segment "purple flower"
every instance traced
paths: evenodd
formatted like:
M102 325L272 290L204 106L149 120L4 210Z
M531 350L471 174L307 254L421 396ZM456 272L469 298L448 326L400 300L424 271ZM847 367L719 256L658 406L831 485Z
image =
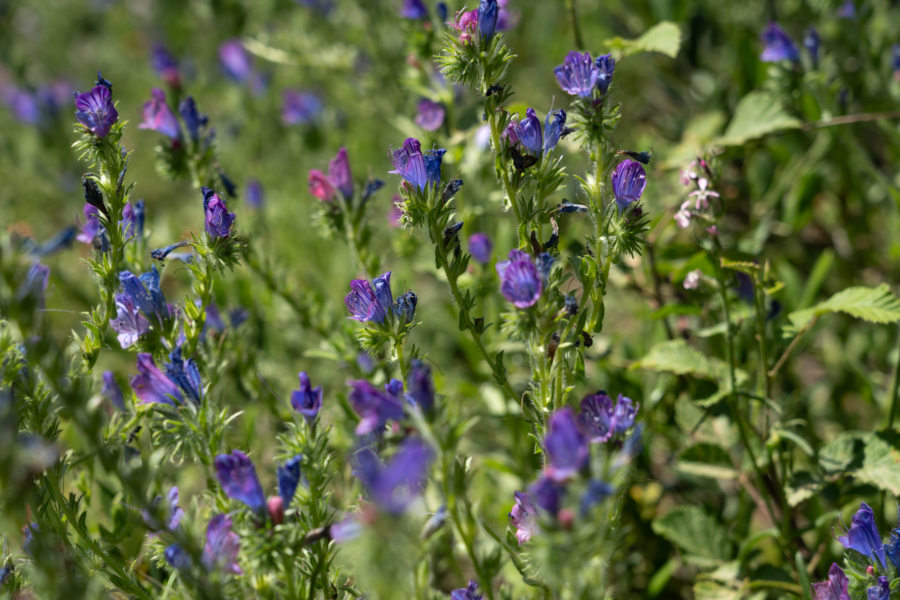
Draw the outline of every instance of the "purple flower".
M595 62L595 65L599 71L597 86L601 93L605 94L610 86L615 68L615 60L610 53L598 57Z
M575 475L586 465L589 457L589 450L586 440L579 430L572 410L568 406L556 411L551 415L548 432L544 439L544 444L549 464L546 470L548 477L557 482L563 482Z
M254 464L244 453L235 449L231 454L223 454L217 455L214 461L218 479L227 496L244 503L260 515L265 509L266 500L257 476Z
M304 124L308 123L315 119L322 110L322 103L318 96L312 93L293 90L285 90L283 93L283 100L282 119L284 123L289 125Z
M613 415L613 428L615 433L619 434L623 434L634 425L635 417L640 404L635 404L630 398L618 394L616 406Z
M829 569L828 580L824 582L812 583L812 590L816 600L850 600L848 589L849 580L843 570L834 562Z
M151 355L147 353L138 353L137 358L137 367L139 374L133 377L130 382L132 388L142 404L155 403L161 403L174 406L176 402L181 403L183 399L182 395L176 384L157 368Z
M365 448L357 452L354 458L354 474L363 484L372 500L380 509L392 514L401 514L418 495L425 484L433 453L426 443L416 439L408 439L402 445L389 464L384 465L371 448Z
M563 497L565 492L565 488L562 484L558 483L546 475L543 475L527 489L532 497L536 506L554 517L558 514Z
M119 224L124 236L128 238L135 235L139 224L138 220L143 216L138 212L143 209L138 208L130 202L127 202L123 208L122 218ZM142 207L143 205L142 200L135 203Z
M299 389L291 393L291 405L294 410L302 414L309 424L314 423L322 406L323 391L321 386L312 388L308 375L305 371L299 373L299 377L300 385Z
M794 62L799 62L800 58L798 49L791 39L776 23L770 22L764 30L761 37L764 47L760 57L761 62L779 62L783 60L788 60Z
M277 467L277 476L279 495L285 508L289 506L294 496L300 480L302 455L298 454L287 460L284 464Z
M179 125L177 119L172 111L167 105L165 93L161 88L153 88L151 91L151 100L144 104L143 113L143 122L139 125L139 129L146 129L156 131L174 139L179 137L180 133Z
M900 570L900 515L898 515L898 525L891 532L889 543L884 545L884 547L887 557L896 569ZM900 509L898 509L898 513L900 513Z
M202 191L204 198L203 202L205 214L205 227L209 236L213 239L230 237L232 232L232 228L236 215L228 211L225 202L211 189L203 187Z
M361 419L354 431L358 435L364 435L374 432L381 432L388 420L399 420L403 418L403 405L395 395L380 390L367 381L363 380L357 380L348 382L352 389L348 399Z
M813 66L818 65L820 42L820 37L817 31L814 27L809 27L803 40L804 46L808 52Z
M171 487L166 495L166 510L165 514L166 522L165 526L158 522L150 510L142 510L142 516L145 524L150 530L155 532L164 529L173 530L177 528L184 516L184 512L178 504L179 496L179 491L177 487ZM152 502L153 507L157 507L162 501L162 497L158 496Z
M363 322L383 323L385 319L392 309L393 301L390 286L390 270L374 279L371 284L365 280L352 280L350 285L351 290L345 298L345 305L351 314L351 318Z
M627 159L618 164L611 177L614 195L620 212L624 210L629 204L636 202L640 199L646 186L646 175L645 170L641 163L630 159Z
M841 6L836 13L839 18L846 19L852 19L856 17L856 9L855 5L854 0L846 0Z
M317 169L309 171L308 185L310 193L321 200L329 202L335 198L337 190L341 192L345 199L349 201L353 195L354 186L348 159L346 148L341 147L334 159L330 162L327 176Z
M515 497L516 501L509 514L509 521L516 529L515 535L520 545L528 542L536 532L537 528L537 509L530 494L525 492L515 491Z
M180 75L177 61L173 55L161 44L156 44L153 49L151 57L151 63L153 68L160 77L173 88L179 88L181 85Z
M207 124L207 117L200 114L196 106L195 100L190 95L180 102L179 107L179 112L193 143L198 143L200 136L200 129Z
M259 180L255 179L249 179L246 184L245 189L245 199L248 206L255 209L259 209L263 204L265 195L263 186Z
M191 564L190 558L187 552L179 544L175 543L168 546L164 549L164 555L168 563L174 568L181 571L189 569Z
M198 368L195 362L191 359L184 359L182 356L182 345L176 345L169 355L169 362L165 364L167 377L172 381L178 385L188 398L198 404L201 402L203 393L202 382Z
M890 586L888 577L884 576L878 577L876 585L867 588L867 600L890 600Z
M49 280L50 268L36 260L31 265L26 275L25 280L16 290L16 299L21 300L28 298L32 298L39 306L44 307L44 296L48 286Z
M356 516L351 515L338 522L330 526L328 532L328 537L334 542L339 543L355 539L361 533L362 526Z
M483 264L487 264L490 261L492 248L492 244L488 236L483 233L475 233L469 237L468 243L469 245L469 252L475 260Z
M445 116L445 110L442 104L426 99L422 99L419 103L417 109L417 114L414 120L415 124L427 131L434 131L440 128L443 123Z
M422 0L404 0L402 8L400 13L402 17L415 20L424 19L428 13L427 9Z
M402 324L408 324L413 321L417 304L417 297L415 293L410 290L405 293L400 295L397 299L392 308L395 316L400 320Z
M478 10L474 9L469 11L460 10L455 16L454 22L450 25L460 33L459 38L460 43L465 44L471 41L478 25Z
M117 334L117 338L122 348L126 349L134 344L140 336L149 331L150 323L141 313L131 296L122 293L115 295L115 302L117 310L116 318L110 320L110 326Z
M501 291L506 299L518 308L526 308L534 305L540 297L543 285L538 270L527 254L514 248L509 254L509 260L496 263L496 269L501 280Z
M89 92L75 95L76 119L99 138L105 138L118 118L118 114L112 102L110 89L103 85L97 85Z
M83 208L83 212L85 219L84 224L80 224L81 232L77 235L76 239L81 242L88 244L92 244L102 228L99 217L100 212L96 206L86 203Z
M125 410L123 395L121 389L116 381L114 373L108 370L102 374L103 384L102 391L103 395L109 399L115 407L121 410Z
M611 398L603 391L596 394L586 396L581 402L581 410L578 416L578 423L582 431L592 443L604 443L612 437L614 430L613 414L614 410Z
M451 600L482 600L483 596L477 593L478 591L478 585L474 580L470 580L468 585L466 588L462 588L451 591Z
M237 559L240 549L240 539L232 530L232 520L228 515L220 514L213 517L207 527L206 542L203 552L203 564L210 570L218 568L227 573L240 575L244 572L238 564Z
M533 108L526 108L526 117L520 121L512 120L507 128L505 134L509 143L511 148L523 148L526 154L535 157L542 155L543 145L543 136L540 122Z
M239 82L244 82L248 80L252 73L252 60L239 39L230 39L219 46L219 55L222 66L229 77Z
M566 114L564 110L559 109L549 111L545 120L544 137L545 139L543 149L545 154L553 150L557 145L559 140L565 132Z
M420 360L412 359L407 380L407 399L413 404L419 407L424 413L428 414L433 410L435 399L435 392L430 367Z
M586 52L582 55L576 51L571 51L565 58L563 64L556 67L554 73L561 88L569 94L587 98L591 96L600 78L600 70L593 62L590 53Z
M119 278L122 288L122 294L126 295L148 320L159 326L163 325L170 316L168 306L162 293L160 287L159 273L155 265L151 265L151 270L138 277L128 271L119 272Z
M885 549L876 526L872 509L865 503L861 503L860 508L852 518L851 525L844 535L836 539L846 547L856 551L868 559L876 558L881 568L886 569L886 562Z
M422 154L420 142L414 138L407 138L401 148L392 152L392 163L395 169L389 173L401 175L405 180L419 190L424 190L425 186L439 183L441 178L441 166L442 158L446 150L442 149L432 150Z
M492 38L497 28L499 9L497 0L481 0L477 14L479 36L481 40L488 41Z

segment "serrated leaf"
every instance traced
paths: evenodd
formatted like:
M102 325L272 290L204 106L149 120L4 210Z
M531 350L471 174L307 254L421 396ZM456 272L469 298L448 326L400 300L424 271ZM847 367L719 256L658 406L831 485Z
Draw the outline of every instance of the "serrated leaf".
M717 565L729 559L731 555L725 530L707 511L700 507L691 505L677 507L668 513L654 520L652 527L655 533L664 537L689 555L700 560L695 562L709 566Z
M854 474L859 481L871 484L896 496L900 496L900 451L895 434L889 439L885 433L874 433L866 436L863 441L864 445L864 457L862 466Z
M698 350L690 346L682 339L661 342L655 345L643 358L632 364L630 368L635 368L672 373L678 375L691 375L698 378L725 381L728 377L728 366L724 361L712 357L708 357ZM739 370L737 379L742 380L746 379L746 374Z
M759 91L753 91L746 95L738 102L733 116L723 135L712 142L720 146L739 146L750 140L762 137L773 132L800 127L802 123L785 111L778 96L769 92Z
M630 40L618 37L606 40L605 45L612 49L619 50L623 57L642 52L658 52L673 58L677 56L681 43L681 32L677 24L667 21L662 21L649 29L636 39Z
M788 316L794 328L801 329L813 318L832 312L842 312L873 323L889 323L900 322L900 298L896 297L886 283L874 288L858 286L845 289L835 294L827 300L812 307L792 312Z

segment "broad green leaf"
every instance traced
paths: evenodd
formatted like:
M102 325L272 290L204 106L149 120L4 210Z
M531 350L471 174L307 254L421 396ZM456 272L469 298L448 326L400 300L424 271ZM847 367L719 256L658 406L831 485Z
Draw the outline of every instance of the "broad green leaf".
M830 312L842 312L873 323L892 323L900 321L900 298L897 298L886 283L874 288L866 287L853 287L845 289L837 293L827 300L810 308L792 312L788 316L794 328L799 330L814 318Z
M616 37L605 41L605 45L612 50L618 50L623 58L627 56L641 52L658 52L673 58L677 56L681 42L681 32L677 24L667 21L662 21L649 29L638 38L631 40Z
M847 432L841 434L819 450L819 465L828 474L835 474L855 469L861 464L861 452L862 446L860 440L861 434L854 432ZM857 466L852 466L855 462Z
M742 591L714 581L703 580L697 582L693 588L694 598L697 600L740 600L742 597Z
M882 433L868 434L864 439L864 454L863 465L854 474L859 481L872 484L896 496L900 496L900 450L898 446L896 437L892 440Z
M698 350L690 346L683 340L678 339L658 343L642 358L630 366L635 368L672 373L678 375L691 375L698 378L725 381L728 377L728 365L723 361L716 358L708 357ZM741 381L746 378L746 374L739 370L737 379Z
M795 507L804 501L810 498L820 490L823 484L821 478L807 471L799 471L792 475L787 487L786 492L787 501L790 506Z
M726 561L731 557L728 540L724 529L706 510L699 506L687 505L678 507L653 521L652 527L655 533L664 537L682 550L698 563L707 566L713 566Z
M680 473L716 479L735 479L737 476L727 452L722 448L712 444L703 443L693 445L680 454L676 467Z
M759 91L752 91L739 101L732 118L723 135L714 141L714 145L725 146L737 146L749 141L780 130L798 128L802 122L788 114L783 107L778 96L769 92Z

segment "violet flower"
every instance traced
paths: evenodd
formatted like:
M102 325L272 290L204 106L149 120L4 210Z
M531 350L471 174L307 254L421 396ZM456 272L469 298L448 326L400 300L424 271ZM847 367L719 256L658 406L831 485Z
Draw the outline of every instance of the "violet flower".
M255 512L260 514L264 511L266 503L265 496L258 479L254 464L248 456L239 450L235 450L230 454L221 454L216 456L214 462L218 479L226 495L245 504Z
M407 379L407 400L414 405L419 407L423 413L428 414L433 411L435 399L435 390L430 367L419 359L412 359L409 372Z
M205 215L205 227L208 235L214 239L231 237L233 224L236 217L234 213L228 211L226 204L214 191L209 188L203 187L202 191L204 198L203 202Z
M151 265L151 270L138 277L128 271L119 272L119 278L122 288L121 293L129 297L132 302L150 322L161 327L170 317L168 306L160 288L160 280L158 271L155 265Z
M166 376L177 385L185 394L190 399L196 404L200 404L202 400L203 392L202 382L196 362L189 358L185 360L182 356L182 345L176 345L169 355L169 362L165 364L166 370Z
M594 89L597 85L600 77L600 70L595 64L589 52L581 54L576 51L570 51L564 60L563 64L556 67L554 71L557 81L562 89L569 94L585 98L591 97Z
M167 84L174 88L179 88L181 85L180 74L177 61L173 55L161 44L156 44L153 49L151 57L151 63L154 70Z
M183 396L177 385L157 368L151 355L147 353L138 353L137 358L137 367L139 374L131 378L130 383L141 404L160 403L172 406L183 401Z
M136 343L140 336L148 332L150 328L150 323L139 310L132 297L124 293L120 293L115 295L115 303L117 311L117 317L110 320L110 326L117 334L117 338L122 348L126 349Z
M116 381L114 373L108 370L103 373L102 378L103 382L102 393L114 406L120 410L125 410L124 398L121 389Z
M516 529L515 535L520 545L528 542L537 530L537 509L530 494L526 492L516 491L514 495L516 500L514 505L509 514L509 521Z
M83 208L83 213L85 220L84 224L79 224L80 232L75 238L79 241L88 244L92 244L102 228L99 217L100 212L96 206L86 203Z
M330 202L335 198L338 190L348 202L352 198L354 187L346 149L342 147L329 165L327 176L318 170L310 170L308 180L309 191L316 197L323 201Z
M492 244L488 236L483 233L475 233L468 238L469 251L473 258L480 263L486 264L490 261L492 248Z
M283 503L284 508L289 506L294 496L300 481L302 455L298 454L287 460L284 464L277 467L277 478L279 495Z
M415 20L425 19L428 13L427 8L422 0L404 0L400 15L405 18Z
M834 562L829 569L828 580L812 584L812 590L816 600L850 600L848 589L849 580L841 567Z
M394 169L388 173L401 175L406 181L421 191L428 185L433 185L439 183L441 179L441 166L442 158L446 150L442 149L433 150L422 153L420 142L414 138L407 138L401 149L394 150L391 158Z
M219 569L227 573L239 575L244 573L238 564L237 559L240 549L240 539L232 530L232 520L227 514L218 514L213 517L207 527L206 540L203 552L203 563L208 570Z
M98 138L103 138L107 136L118 118L118 114L112 102L110 89L103 85L97 85L89 92L75 95L76 119Z
M876 585L867 588L867 596L866 600L890 600L891 592L889 580L887 576L879 576Z
M261 208L264 202L265 194L264 189L260 181L256 179L249 179L246 184L244 193L245 195L245 200L248 206L255 209Z
M881 569L885 569L887 565L884 545L882 543L880 535L876 526L872 509L865 503L861 503L860 508L852 518L850 529L845 530L845 535L836 538L847 548L854 550L868 559L876 558Z
M142 510L142 517L146 526L153 532L155 532L165 529L170 531L177 528L185 514L182 508L178 505L179 497L179 488L173 485L166 494L165 503L165 524L159 523L149 509ZM152 507L157 507L163 501L163 497L157 496L152 502Z
M312 388L308 375L305 371L299 373L300 388L291 393L291 405L294 410L302 414L306 421L310 424L314 423L322 406L323 391L321 386Z
M474 580L470 580L467 587L458 589L451 591L451 600L482 600L483 596L477 593L478 591L478 584Z
M381 432L388 420L399 420L403 418L403 405L395 395L388 392L380 390L367 381L363 380L357 380L348 382L352 389L348 400L361 419L355 429L355 433L362 436L373 432ZM402 382L399 387L402 389Z
M543 153L548 153L556 147L560 138L565 134L566 112L561 109L556 109L548 112L545 119L544 132L544 140Z
M557 482L547 475L543 475L535 482L529 486L528 490L532 497L536 506L549 514L555 518L559 514L560 507L565 491L565 486Z
M532 108L526 108L526 117L520 121L512 120L508 126L504 134L511 148L522 148L525 154L533 157L537 157L541 156L543 149L543 137L541 123L536 114L536 111Z
M373 503L385 512L396 515L401 514L420 493L426 482L429 466L433 458L433 454L429 446L420 440L408 439L402 445L389 464L383 464L371 448L364 448L354 455L354 474L364 485Z
M143 121L137 128L156 131L174 139L180 137L180 131L177 119L172 111L167 104L165 92L159 88L153 88L151 91L151 100L145 103L143 110Z
M444 121L445 115L445 110L442 104L427 99L423 99L418 103L417 110L417 114L414 120L415 124L427 131L434 131L440 128Z
M371 284L365 280L352 280L350 286L351 290L345 298L345 305L350 313L352 319L363 322L383 323L385 319L392 309L393 301L390 285L390 270L374 279Z
M789 36L774 22L770 22L761 34L761 39L764 45L760 58L761 62L779 62L783 60L787 60L793 62L799 62L800 58L799 52L796 46Z
M641 197L646 186L646 175L644 167L640 162L629 159L627 159L618 164L611 176L613 190L620 213L631 204L638 201Z
M240 82L244 82L248 80L252 73L252 60L250 56L239 39L231 39L221 44L219 48L219 57L222 65L227 75L236 81Z
M285 124L292 125L305 124L311 122L318 116L322 109L322 102L317 95L309 92L305 92L294 90L284 90L283 95L282 120Z
M527 254L514 248L509 254L509 260L496 263L496 269L501 280L501 291L506 299L518 308L526 308L534 305L540 297L543 287L539 272Z
M544 439L545 451L548 459L547 476L555 482L563 482L575 475L587 464L589 456L587 441L579 430L572 410L568 406L556 411L551 415L547 434Z
M595 65L599 71L597 86L602 94L606 94L612 81L615 68L615 60L610 53L598 57L595 62Z

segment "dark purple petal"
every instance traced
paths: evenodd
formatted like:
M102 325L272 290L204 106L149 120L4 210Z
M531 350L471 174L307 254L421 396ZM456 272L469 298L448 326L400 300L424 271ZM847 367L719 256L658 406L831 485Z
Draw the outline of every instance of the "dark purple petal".
M277 468L277 476L279 495L283 503L283 507L287 508L290 504L294 496L300 480L302 455L298 454L288 460Z
M600 76L600 70L596 67L589 52L582 54L572 50L565 58L563 64L556 67L554 73L561 88L569 94L587 98L591 96Z
M778 62L785 60L797 63L800 59L799 52L795 44L785 32L775 23L769 23L761 35L761 39L764 45L760 58L761 62Z
M133 377L130 382L132 388L142 404L155 403L161 403L174 406L176 402L181 403L183 399L182 395L176 384L157 368L151 355L146 353L138 353L137 358L137 367L139 374Z
M104 138L109 132L118 119L118 114L112 102L110 89L102 85L97 85L89 92L76 95L75 102L76 109L75 114L77 120L84 125L99 138Z
M208 234L213 239L230 237L232 231L232 227L236 217L234 213L228 212L225 202L214 192L211 189L203 187L202 190L204 197L205 223L205 227Z
M563 482L573 476L587 464L589 453L587 442L579 430L574 415L569 407L565 407L554 412L551 416L549 423L549 430L544 440L545 450L548 458L547 475L556 482Z
M207 569L212 570L217 568L227 573L240 575L244 572L238 564L237 559L240 549L240 539L232 530L232 520L228 515L220 514L213 517L207 527L206 542L203 552L203 562Z
M618 164L611 176L614 195L620 211L624 210L628 205L639 200L643 193L646 186L646 175L645 170L641 163L630 159L627 159Z
M499 14L499 8L497 0L481 0L477 13L479 36L481 39L486 41L491 39L496 31Z
M252 461L242 452L235 449L231 454L223 454L216 456L214 462L218 478L226 495L247 505L255 512L260 513L265 509L265 496L259 481Z
M298 390L292 392L291 397L291 405L294 410L302 414L308 423L314 423L322 406L323 391L321 386L312 388L307 372L300 372L299 375L300 386Z

